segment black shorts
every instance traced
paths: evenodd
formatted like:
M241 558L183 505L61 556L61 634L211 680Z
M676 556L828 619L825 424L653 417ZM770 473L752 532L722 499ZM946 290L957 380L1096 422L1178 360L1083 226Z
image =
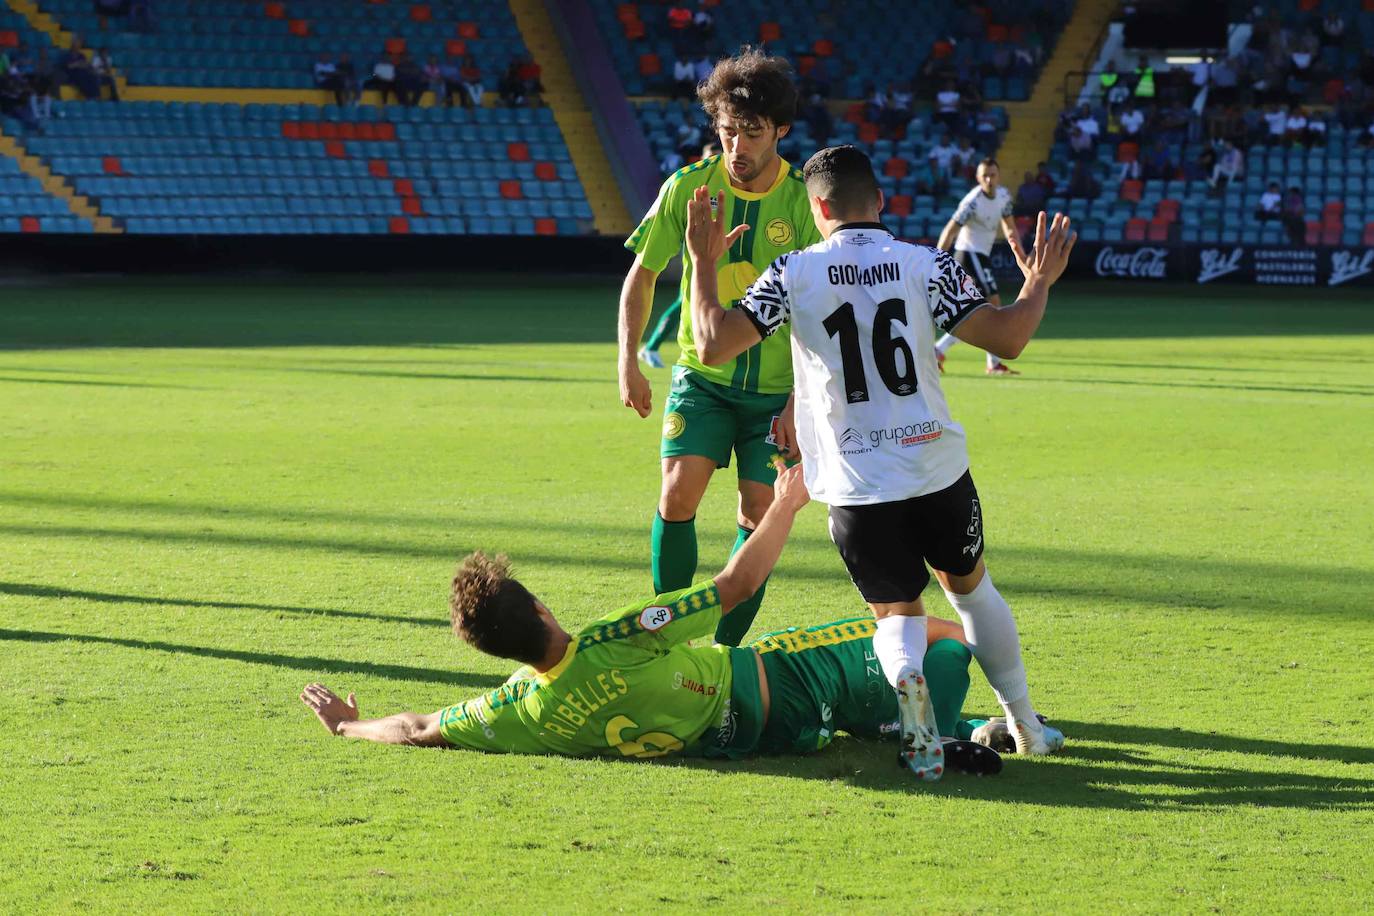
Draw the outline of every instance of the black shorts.
M829 531L862 598L871 603L911 602L917 599L931 579L926 564L941 571L960 576L971 574L984 550L983 522L978 495L968 470L954 484L943 490L898 502L846 507L832 506L829 511Z
M996 280L987 256L981 255L972 251L956 250L954 256L956 262L975 282L986 298L990 299L999 292Z

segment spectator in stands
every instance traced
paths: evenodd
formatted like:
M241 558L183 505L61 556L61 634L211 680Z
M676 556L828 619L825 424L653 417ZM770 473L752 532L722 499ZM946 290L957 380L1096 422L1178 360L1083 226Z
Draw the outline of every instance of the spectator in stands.
M998 130L998 123L996 117L990 110L984 109L979 112L975 120L975 131L978 147L986 149L996 149L996 137Z
M696 71L696 82L699 84L706 81L714 68L714 64L710 55L703 51L694 62L694 66Z
M864 120L871 123L880 123L887 105L886 93L875 84L869 83L864 86L865 107L864 112Z
M1295 145L1305 143L1307 139L1308 120L1302 108L1295 104L1289 108L1285 121L1285 133L1284 138L1287 143Z
M358 103L360 98L360 88L356 69L348 52L342 52L338 56L335 66L335 78L336 82L335 97L336 104L341 106Z
M1137 66L1133 72L1133 94L1135 98L1148 100L1156 97L1156 88L1155 73L1147 55L1141 55Z
M396 78L397 65L394 55L386 54L377 60L373 67L371 76L367 81L367 87L379 91L382 105L387 104L388 95L397 94L398 101Z
M399 103L410 108L417 105L426 87L426 81L424 71L409 52L403 52L395 67L395 90Z
M1146 180L1169 180L1173 178L1176 168L1172 160L1171 153L1166 141L1163 137L1157 137L1145 159L1143 169Z
M1047 198L1046 190L1030 171L1026 171L1023 176L1023 182L1017 190L1014 203L1014 215L1035 217L1044 208Z
M906 127L912 116L913 94L908 84L894 82L889 85L883 125L894 140L905 135Z
M93 69L89 60L84 52L82 41L79 36L74 36L71 45L62 58L61 68L64 80L74 86L86 99L99 100L101 95L100 82Z
M661 172L665 177L671 175L680 169L686 164L683 155L677 150L670 150L659 163L659 167Z
M31 90L30 104L36 119L45 120L52 116L52 100L57 96L60 84L57 72L50 58L46 47L40 47L37 59L28 75L28 83Z
M703 144L703 133L701 127L693 121L687 120L678 125L676 133L677 147L679 154L685 159L694 154Z
M1068 141L1071 157L1076 161L1087 161L1094 158L1094 148L1092 139L1079 125L1075 124L1070 127Z
M1094 148L1101 135L1101 125L1087 104L1080 104L1074 117L1073 124L1088 137L1092 148Z
M667 22L670 29L679 32L684 32L690 28L693 22L693 13L686 5L673 5L667 12Z
M974 173L977 163L984 157L972 146L968 136L961 136L952 161L952 168L962 178L970 181L974 181Z
M111 101L120 102L113 59L107 48L99 48L91 59L91 67L99 86L109 88Z
M498 85L498 91L503 104L507 107L520 107L525 104L524 85L520 77L520 68L518 60L511 60Z
M539 107L542 103L542 94L544 90L542 83L542 69L532 58L526 57L520 64L518 75L522 83L524 93L530 107Z
M953 176L953 165L959 149L953 144L950 134L943 134L939 143L930 149L928 158L935 178L935 183L939 194L943 194L949 186Z
M1138 142L1146 120L1145 114L1141 111L1133 100L1127 104L1126 110L1120 115L1118 122L1121 129L1121 138L1134 142Z
M1327 128L1326 121L1319 115L1314 114L1308 121L1306 137L1306 142L1309 148L1325 146Z
M936 94L936 120L944 124L949 133L959 133L960 121L961 95L954 80L946 80L944 87Z
M335 93L336 103L338 100L337 88L338 90L337 65L326 53L321 53L313 66L313 78L316 88L325 91Z
M1282 107L1276 104L1272 104L1267 109L1263 117L1267 127L1267 138L1269 144L1278 145L1283 143L1287 132L1287 114Z
M674 82L672 95L674 99L681 98L690 99L695 97L697 82L695 65L684 55L676 57L673 67L673 78Z
M1332 7L1326 13L1322 21L1320 39L1322 45L1339 48L1343 44L1346 25L1344 20L1338 9Z
M1262 222L1270 220L1277 220L1281 218L1282 197L1279 182L1270 181L1266 190L1260 197L1258 209L1255 214L1256 219Z
M1244 156L1240 149L1228 141L1222 141L1216 155L1215 160L1208 182L1211 187L1220 190L1225 188L1228 183L1234 181L1242 175L1244 164Z
M457 59L451 54L447 56L439 67L439 75L445 107L451 108L456 97L464 108L470 107L471 100L462 84L462 67Z
M472 56L468 54L465 58L459 73L465 95L463 101L464 107L482 107L483 103L484 86L481 70Z
M1237 98L1238 75L1236 67L1231 59L1221 59L1213 63L1211 70L1212 87L1208 100L1208 104L1227 105L1234 104Z
M7 67L0 75L0 113L18 120L30 130L41 131L42 126L34 113L31 101L32 91L27 82Z
M1281 220L1287 233L1290 244L1294 246L1302 246L1305 242L1306 227L1304 198L1301 189L1296 186L1291 186L1282 204Z
M812 138L819 149L827 146L834 129L833 119L822 95L818 92L811 94L798 113L798 119L807 124Z
M1067 193L1068 198L1094 199L1102 192L1101 184L1094 178L1090 163L1083 161L1076 162L1068 184Z
M1054 194L1057 187L1057 182L1053 175L1049 172L1047 162L1041 161L1037 165L1035 181L1043 187L1047 197Z
M429 89L433 94L434 104L437 106L441 100L445 102L446 107L452 107L448 99L448 88L442 74L442 68L436 55L431 55L422 69L423 77Z
M698 7L693 14L692 23L697 40L704 46L714 37L715 29L714 17L709 11L705 2L698 1Z

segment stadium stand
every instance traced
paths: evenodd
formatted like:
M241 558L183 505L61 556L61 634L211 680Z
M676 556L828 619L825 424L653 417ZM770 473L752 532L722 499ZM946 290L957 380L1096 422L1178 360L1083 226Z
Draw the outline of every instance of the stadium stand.
M23 173L14 158L0 156L0 221L0 233L36 232L88 233L94 231L92 222L75 215L62 200L48 193L37 178Z
M371 233L578 234L590 231L592 214L549 109L355 107L247 104L63 102L44 135L27 138L27 150L43 158L131 233Z

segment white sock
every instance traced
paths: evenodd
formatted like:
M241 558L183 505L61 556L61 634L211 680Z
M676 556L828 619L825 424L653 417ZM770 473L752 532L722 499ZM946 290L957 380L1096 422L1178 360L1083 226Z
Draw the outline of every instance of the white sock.
M873 646L885 676L895 689L900 673L910 667L919 673L923 670L923 661L927 646L927 622L925 616L902 616L896 614L877 619L877 629L873 637Z
M988 368L994 368L1002 364L1001 363L1000 359L991 353L987 353L986 358L986 363Z
M1010 608L991 582L990 574L985 573L983 579L970 594L960 595L947 591L946 596L960 616L969 646L1009 718L1024 721L1035 721L1034 707L1030 704L1026 674L1021 655L1018 631Z
M936 343L935 348L938 353L943 354L947 353L950 348L960 341L951 334L946 334Z

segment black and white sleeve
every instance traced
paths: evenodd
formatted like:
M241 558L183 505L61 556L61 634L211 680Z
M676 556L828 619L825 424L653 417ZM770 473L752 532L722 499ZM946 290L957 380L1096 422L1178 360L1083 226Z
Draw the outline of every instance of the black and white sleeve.
M769 337L791 318L791 306L786 284L786 268L791 255L785 254L775 259L770 265L746 291L736 307L743 311L752 321L762 337Z
M936 255L927 284L927 295L933 321L940 330L946 333L952 333L955 327L976 310L987 304L987 300L976 283L956 262L948 252L936 249Z

